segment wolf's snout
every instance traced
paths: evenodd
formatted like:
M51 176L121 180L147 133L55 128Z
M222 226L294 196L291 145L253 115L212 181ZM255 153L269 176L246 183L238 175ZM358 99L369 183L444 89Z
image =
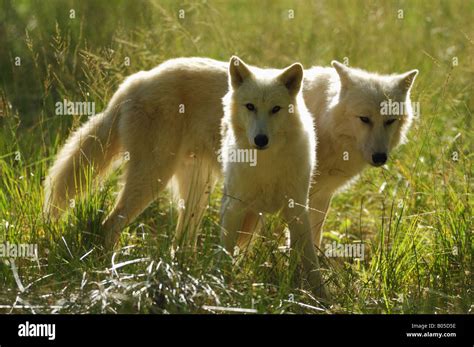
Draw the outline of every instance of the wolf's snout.
M373 154L372 155L372 160L375 166L380 166L386 163L387 159L387 154L385 153L375 153Z
M269 140L267 136L268 135L263 134L259 134L254 138L254 142L256 146L260 149L261 149L265 148L268 144Z

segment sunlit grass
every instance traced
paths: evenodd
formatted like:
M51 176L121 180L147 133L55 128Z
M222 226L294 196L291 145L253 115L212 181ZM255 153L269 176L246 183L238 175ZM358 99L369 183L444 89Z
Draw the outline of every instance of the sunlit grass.
M346 0L321 2L263 1L142 2L139 7L131 1L92 1L4 2L4 11L0 11L0 28L9 34L0 38L0 111L0 242L39 244L39 260L0 261L0 312L75 313L179 313L234 312L281 313L375 313L455 313L472 311L472 120L473 42L471 17L474 4L466 1L364 2ZM331 60L348 58L351 65L385 73L400 72L415 68L420 70L411 98L421 103L421 113L409 135L409 142L396 152L384 169L368 169L354 185L334 199L325 227L325 242L363 240L366 254L363 260L322 258L323 274L333 298L333 306L325 307L310 295L301 279L299 266L284 247L284 235L274 235L275 219L267 219L264 233L258 236L250 249L240 254L233 263L219 245L219 189L212 195L196 253L187 247L171 252L177 211L167 191L122 233L119 250L108 254L93 242L117 191L116 176L102 189L77 202L69 215L56 224L42 215L42 180L55 155L72 128L87 120L83 117L54 115L54 103L64 99L93 101L100 112L125 76L142 69L150 69L166 59L179 56L206 56L226 60L235 53L255 65L282 67L297 60L306 65L328 65ZM21 66L14 66L15 57L21 57ZM179 10L184 9L185 19L178 18ZM288 19L289 10L294 10L295 19ZM76 18L70 19L70 10L75 8ZM404 19L396 18L402 8ZM90 191L91 181L84 189Z

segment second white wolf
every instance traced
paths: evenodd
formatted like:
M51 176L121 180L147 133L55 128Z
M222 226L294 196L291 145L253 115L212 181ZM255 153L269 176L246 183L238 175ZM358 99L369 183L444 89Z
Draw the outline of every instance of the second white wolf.
M245 233L253 230L260 212L273 213L281 212L289 227L292 248L299 251L303 261L303 266L313 290L321 297L326 297L322 284L318 261L313 244L308 212L306 208L311 179L316 163L316 135L312 117L306 107L300 91L303 78L303 67L297 63L289 67L282 72L277 70L250 68L236 57L232 57L229 67L229 92L224 98L224 116L222 122L222 153L224 180L224 194L221 207L221 223L223 244L229 252L233 252L238 238L247 238ZM232 155L241 150L257 152L255 166L245 162L231 160Z

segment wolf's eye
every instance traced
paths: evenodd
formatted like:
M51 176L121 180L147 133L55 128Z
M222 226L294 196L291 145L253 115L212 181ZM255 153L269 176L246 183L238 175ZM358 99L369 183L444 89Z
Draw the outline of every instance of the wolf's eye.
M271 111L272 114L274 114L280 111L281 107L279 106L274 106Z
M248 110L253 111L255 110L255 106L251 103L248 103L245 105Z
M370 123L370 119L367 117L359 117L362 122L365 123Z
M391 119L387 121L386 120L385 125L389 126L387 125L390 125L395 122L396 119Z

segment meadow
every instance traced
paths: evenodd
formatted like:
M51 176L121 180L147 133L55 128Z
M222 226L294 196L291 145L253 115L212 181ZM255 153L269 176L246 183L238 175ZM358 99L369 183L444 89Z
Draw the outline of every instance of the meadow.
M37 245L38 258L0 258L0 313L318 313L472 313L472 188L473 134L472 125L474 66L474 1L363 1L347 0L325 1L205 1L141 1L4 0L0 5L0 243ZM416 68L420 70L412 92L412 101L419 102L421 113L410 132L408 143L397 149L383 168L368 168L352 186L334 198L324 229L324 243L363 241L365 252L363 260L321 257L324 278L332 295L332 305L323 305L311 295L301 278L301 270L284 246L284 237L273 232L278 216L267 219L263 233L233 261L223 255L219 242L219 188L212 196L204 219L197 254L185 246L171 253L177 208L167 191L122 233L119 248L109 254L95 244L93 236L101 232L101 224L117 193L117 175L83 201L77 201L70 214L56 224L42 216L42 182L49 166L70 132L86 120L87 116L55 115L55 104L67 100L94 102L97 113L101 111L126 75L156 66L167 59L182 56L204 56L227 61L234 53L253 65L283 67L299 60L305 67L347 60L350 65L382 73L404 72Z

